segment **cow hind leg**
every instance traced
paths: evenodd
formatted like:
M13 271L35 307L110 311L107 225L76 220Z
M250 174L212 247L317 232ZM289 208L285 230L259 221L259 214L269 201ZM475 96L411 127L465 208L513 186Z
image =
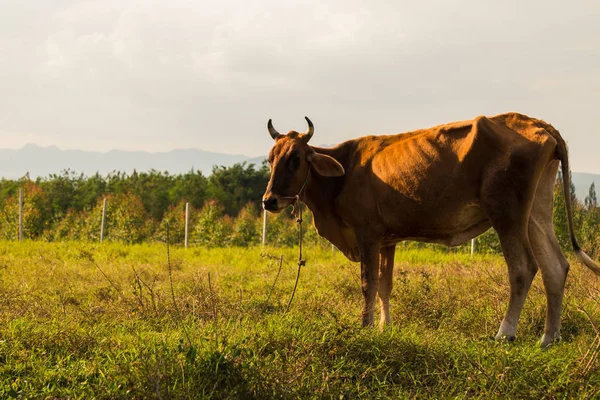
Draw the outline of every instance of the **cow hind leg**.
M559 165L558 160L554 160L547 165L538 186L529 222L529 235L534 254L542 274L542 279L546 290L547 302L547 310L544 334L541 340L541 346L547 346L560 339L560 323L565 284L569 268L569 264L561 250L560 246L554 232L552 213L553 213L553 192L556 175Z
M542 279L546 290L547 304L547 309L544 333L541 340L540 344L545 347L554 343L560 340L560 329L562 306L563 301L565 284L569 268L569 264L562 252L551 226L550 231L532 217L529 230L530 238L534 253L542 274Z
M498 232L500 239L505 259L508 266L510 289L510 297L507 311L496 336L496 340L502 340L515 341L518 322L525 301L533 279L538 269L536 261L526 232L520 232L506 233Z
M393 273L395 250L395 245L383 247L380 252L379 278L378 293L380 301L381 315L379 326L380 330L391 323L390 308L389 300L393 285Z
M508 268L510 289L510 296L508 308L495 339L511 341L515 339L519 318L532 282L538 269L538 264L534 254L529 235L530 218L537 200L548 197L545 193L540 197L540 188L548 186L546 182L550 173L548 168L556 149L556 141L548 139L542 146L531 144L532 147L523 152L516 152L510 157L508 166L503 170L498 170L484 185L485 210L498 234Z

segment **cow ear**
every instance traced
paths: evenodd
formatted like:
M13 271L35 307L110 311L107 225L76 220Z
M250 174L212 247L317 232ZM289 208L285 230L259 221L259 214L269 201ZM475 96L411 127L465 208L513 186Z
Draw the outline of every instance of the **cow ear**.
M336 160L330 156L314 152L310 155L308 159L312 166L319 175L329 177L336 177L343 176L345 173L343 166Z

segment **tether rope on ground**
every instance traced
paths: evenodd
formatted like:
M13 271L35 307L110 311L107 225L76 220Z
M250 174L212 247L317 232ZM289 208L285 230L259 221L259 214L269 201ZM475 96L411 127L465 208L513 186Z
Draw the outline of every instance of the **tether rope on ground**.
M286 309L286 313L288 313L295 295L299 280L301 268L306 265L306 260L303 259L302 255L303 229L302 224L303 220L302 215L302 204L299 199L299 195L297 194L293 212L297 217L296 221L298 224L299 229L298 230L299 255L298 260L298 268L297 275L293 291L289 301Z

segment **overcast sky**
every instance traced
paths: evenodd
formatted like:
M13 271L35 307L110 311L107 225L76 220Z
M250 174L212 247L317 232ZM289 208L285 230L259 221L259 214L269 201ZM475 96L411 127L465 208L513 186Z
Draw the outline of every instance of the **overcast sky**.
M314 144L332 144L364 134L402 132L475 116L517 111L551 122L570 143L572 170L600 173L600 1L389 1L177 0L160 1L146 0L0 0L0 148L19 148L27 142L66 148L106 151L112 149L162 151L178 148L193 148L254 156L267 153L272 143L265 126L270 117L279 131L305 130L305 114L315 122Z

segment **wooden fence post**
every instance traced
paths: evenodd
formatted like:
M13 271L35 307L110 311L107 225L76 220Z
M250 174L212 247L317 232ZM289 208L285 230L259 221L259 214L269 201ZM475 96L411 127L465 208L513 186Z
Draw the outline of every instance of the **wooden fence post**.
M104 238L106 221L106 212L107 200L105 197L103 200L102 219L101 225L100 242L102 243Z
M471 241L471 257L473 257L475 252L476 242L476 238L473 238Z
M185 228L184 247L188 249L189 241L189 204L190 203L186 202L185 207Z
M23 236L23 189L19 187L19 217L18 236L18 240L22 242Z
M264 247L266 243L266 234L267 216L267 211L265 210L263 210L263 220L262 239L262 246Z

